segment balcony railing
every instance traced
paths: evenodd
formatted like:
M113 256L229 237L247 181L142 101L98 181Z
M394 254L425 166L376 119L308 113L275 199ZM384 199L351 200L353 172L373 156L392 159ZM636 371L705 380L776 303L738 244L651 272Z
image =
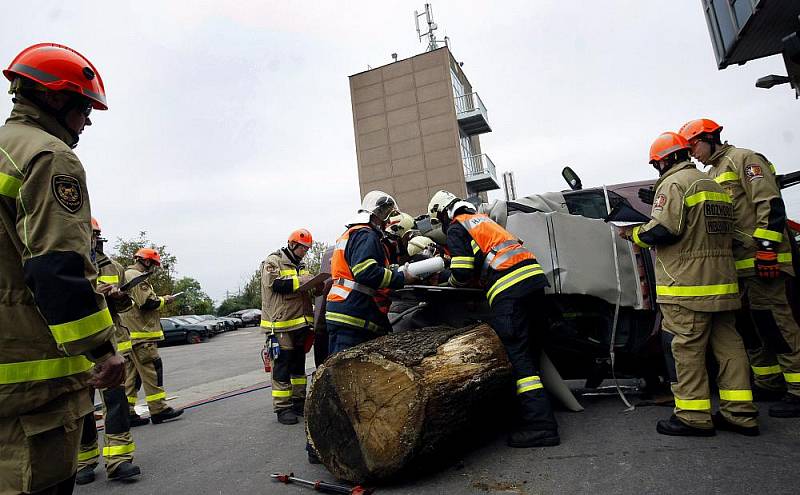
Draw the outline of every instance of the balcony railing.
M473 92L455 97L455 103L457 118L462 129L467 135L472 135L491 132L491 128L488 123L487 110L477 92Z
M485 154L467 156L463 158L466 182L469 189L474 192L478 192L499 189L500 187L497 181L496 168L491 159Z

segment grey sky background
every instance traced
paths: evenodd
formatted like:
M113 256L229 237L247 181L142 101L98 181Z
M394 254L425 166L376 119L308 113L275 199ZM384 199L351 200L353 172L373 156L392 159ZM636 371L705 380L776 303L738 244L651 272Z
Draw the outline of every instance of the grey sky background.
M9 2L0 21L0 63L7 64L21 49L36 42L51 41L70 45L91 59L105 81L110 111L95 113L76 150L87 170L92 209L110 239L135 237L141 229L178 257L178 274L197 278L216 302L243 284L267 254L284 244L290 230L307 226L318 241L333 242L360 203L348 75L389 63L393 51L403 60L424 50L414 31L413 10L422 10L424 1L339 2L283 1L68 1ZM674 130L691 118L710 117L724 124L723 139L765 153L782 173L800 169L798 122L800 107L787 86L767 91L753 87L759 76L785 72L779 56L717 71L700 0L575 2L542 0L491 2L437 0L432 5L440 36L449 35L452 51L487 106L493 133L481 136L482 147L501 171L514 170L520 195L566 188L559 170L570 164L589 186L655 177L646 159L650 143L661 131ZM790 217L800 218L800 186L785 196ZM2 99L0 113L7 116L12 102Z

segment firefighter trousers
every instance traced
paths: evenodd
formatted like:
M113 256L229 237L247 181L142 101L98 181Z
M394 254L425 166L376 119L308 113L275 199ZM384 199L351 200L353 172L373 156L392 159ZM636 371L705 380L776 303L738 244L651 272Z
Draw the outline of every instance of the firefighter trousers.
M725 419L734 424L745 427L757 426L757 410L752 401L747 357L742 340L735 328L735 315L734 311L712 312L696 312L675 304L661 304L660 308L663 316L662 328L672 336L670 345L675 362L677 381L671 385L675 401L675 415L687 425L698 428L712 428L711 406L711 395L706 364L706 355L709 345L720 369L716 378L720 397L720 410Z
M132 462L135 446L130 429L130 421L124 387L120 386L114 388L101 390L100 396L103 407L104 431L104 445L102 452L108 474L112 474L122 462ZM88 467L96 467L99 462L100 450L98 444L98 437L94 413L84 416L80 450L78 457L78 470ZM94 403L94 389L90 389L90 396Z
M292 408L296 410L302 410L305 403L307 379L305 372L305 354L304 343L310 329L306 327L300 329L284 332L275 332L274 335L277 339L280 347L278 357L272 360L272 395L274 412Z
M768 390L780 392L788 390L793 395L800 396L800 327L795 319L787 299L786 276L782 275L777 279L764 279L756 277L739 278L739 285L743 300L743 309L737 315L737 327L744 340L753 373L755 386Z
M521 410L520 428L530 430L557 430L557 425L549 399L543 387L539 374L539 355L541 348L539 341L543 330L542 325L544 319L539 309L544 296L543 289L526 289L524 282L497 294L492 305L492 327L504 346L512 365L516 384L517 399Z
M0 438L3 442L0 446L0 493L38 493L51 495L72 493L77 465L83 417L91 412L93 408L86 389L63 394L36 409L18 416L8 417L0 417Z
M163 386L163 364L158 352L157 344L153 342L133 343L132 350L128 353L130 360L126 359L126 371L125 390L129 406L129 413L133 415L139 389L143 386L149 411L151 415L157 414L167 409L166 396Z
M326 325L328 336L328 356L355 346L381 336L364 328L357 328L339 324L328 321Z

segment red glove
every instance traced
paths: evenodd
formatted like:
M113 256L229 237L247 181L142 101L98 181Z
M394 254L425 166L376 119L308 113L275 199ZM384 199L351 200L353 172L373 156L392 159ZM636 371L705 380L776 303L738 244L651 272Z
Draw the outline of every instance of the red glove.
M774 279L778 278L780 274L780 267L777 258L777 252L770 250L761 250L756 251L755 262L755 268L757 276L761 278Z

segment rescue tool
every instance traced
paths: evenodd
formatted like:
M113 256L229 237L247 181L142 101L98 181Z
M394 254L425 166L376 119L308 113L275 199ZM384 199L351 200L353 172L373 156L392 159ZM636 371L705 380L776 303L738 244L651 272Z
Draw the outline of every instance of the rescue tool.
M346 486L320 481L310 481L294 477L294 473L284 474L276 473L271 475L272 479L286 484L295 483L312 488L316 491L327 493L354 495L368 495L374 492L372 489L363 488L359 485L351 488Z

